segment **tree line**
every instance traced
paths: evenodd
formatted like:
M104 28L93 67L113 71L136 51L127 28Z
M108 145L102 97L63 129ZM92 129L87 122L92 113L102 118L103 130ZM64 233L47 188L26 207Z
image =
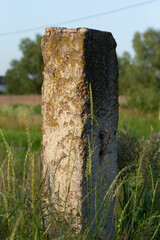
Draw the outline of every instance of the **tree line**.
M155 30L151 28L143 33L136 32L134 35L133 40L134 58L128 52L124 52L122 56L118 57L119 63L119 71L120 93L122 95L129 96L128 102L130 106L136 107L141 110L157 111L159 107L160 101L160 31Z
M160 31L150 28L143 33L136 32L133 38L133 42L134 56L132 57L129 52L124 52L122 56L118 56L119 68L119 73L120 95L128 96L128 104L139 109L153 111L157 111L159 107L160 89ZM10 68L6 73L5 79L7 83L7 94L26 94L33 93L40 94L43 78L42 74L43 70L43 60L41 52L41 36L37 35L35 40L30 40L29 38L23 39L20 43L19 47L22 53L22 57L19 61L17 60L12 60Z
M27 38L22 40L19 46L20 50L22 53L22 57L19 61L17 60L12 60L10 65L10 69L6 72L5 78L7 85L7 93L10 94L25 94L34 93L39 94L41 93L41 89L43 78L42 74L43 70L43 60L41 52L41 36L37 35L35 40L34 41Z

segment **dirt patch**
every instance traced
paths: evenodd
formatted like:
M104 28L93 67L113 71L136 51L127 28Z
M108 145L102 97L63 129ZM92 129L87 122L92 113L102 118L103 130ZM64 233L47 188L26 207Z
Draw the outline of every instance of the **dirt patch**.
M0 95L0 106L5 106L13 104L17 104L34 105L41 104L41 95Z

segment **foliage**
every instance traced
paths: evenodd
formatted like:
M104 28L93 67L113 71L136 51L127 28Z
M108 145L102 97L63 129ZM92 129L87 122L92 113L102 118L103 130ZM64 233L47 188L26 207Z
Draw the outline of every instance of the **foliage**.
M136 32L133 39L133 47L135 51L135 56L132 58L129 53L125 52L119 59L120 77L120 94L130 96L129 101L129 106L134 107L140 110L149 111L158 111L159 107L160 82L160 64L159 66L160 58L160 32L153 29L149 29L142 34Z
M17 60L12 60L11 65L11 67L6 73L5 79L7 83L7 92L10 94L19 94L36 93L40 94L41 92L42 79L43 63L43 59L41 53L41 36L37 34L35 41L33 41L28 38L22 40L19 46L20 49L22 53L22 57L19 61Z
M137 141L131 134L130 129L129 131L125 125L123 130L119 130L117 135L118 149L118 169L120 170L125 167L132 164L137 163L142 159L143 161L143 167L144 177L149 175L150 169L151 168L154 175L152 176L154 180L154 184L160 177L160 173L159 175L160 169L160 132L157 132L151 128L151 132L149 137L146 139L142 138Z
M103 239L103 221L106 217L109 211L110 204L116 203L115 208L115 240L137 240L142 239L151 240L158 240L160 237L160 177L159 173L160 167L160 134L152 131L151 136L147 139L137 143L126 128L118 134L119 155L120 167L121 169L108 189L108 182L105 185L107 189L99 189L98 181L93 187L91 180L91 174L92 156L95 150L93 130L92 129L90 139L88 136L88 148L89 154L86 175L88 178L88 190L86 198L89 207L90 221L86 222L86 227L80 234L74 226L74 224L79 216L78 210L76 215L72 215L72 211L66 216L67 196L64 204L59 198L58 206L65 206L63 211L59 211L51 200L45 186L46 176L42 175L42 165L39 154L37 155L33 147L32 136L26 123L27 142L28 148L25 148L25 154L21 161L20 169L17 164L19 156L13 153L14 148L7 143L2 131L0 132L4 147L0 144L0 157L2 158L0 162L0 221L1 225L0 232L1 239L32 239L37 240L44 239L63 239L94 240ZM24 106L27 110L31 111L30 114L40 113L40 107L30 108ZM96 120L93 114L93 103L91 100L91 113L90 115L92 128ZM70 155L72 148L72 143L74 136L73 132L68 158L68 163L70 160ZM18 111L22 106L14 105L12 111ZM99 191L104 191L104 198L100 200ZM105 206L102 218L99 214L102 206ZM103 181L103 177L100 171L98 180ZM69 193L71 178L67 187ZM63 156L58 162L56 169L63 158ZM93 204L92 196L96 196ZM22 174L17 173L21 168ZM93 212L95 214L93 219ZM5 146L6 154L4 151Z
M118 137L118 143L119 149L118 153L119 171L122 167L130 166L126 172L122 177L123 181L125 179L116 200L117 206L117 213L116 232L117 240L123 239L127 240L136 239L159 239L160 235L160 199L159 201L160 193L159 189L160 187L160 177L159 173L160 167L160 133L152 130L149 138L145 140L141 140L138 145L125 126L124 130L119 132Z
M149 174L151 168L152 174L152 176L153 182L151 183L155 185L156 183L160 178L160 132L154 132L156 131L152 129L151 134L148 139L143 142L142 143L143 146L142 151L142 160L144 161L144 165L143 172L144 180ZM160 194L160 191L159 192Z
M45 175L43 179L41 172L41 165L40 158L37 158L32 150L32 144L29 130L27 127L28 147L22 166L23 172L22 176L17 178L15 162L11 147L8 144L1 130L1 133L7 154L4 159L0 167L1 186L0 207L0 220L1 224L0 233L1 239L36 239L34 240L45 239L91 239L90 234L93 228L95 233L91 237L95 240L101 239L101 235L103 231L101 227L102 219L97 220L96 232L94 223L99 213L101 205L96 207L96 215L94 221L90 222L82 233L78 233L72 224L76 221L76 217L70 213L70 217L65 217L66 212L59 212L50 201L49 194L45 187ZM116 213L115 228L115 232L116 240L120 240L159 239L160 235L160 211L159 172L157 172L160 160L160 135L153 131L150 138L144 142L141 142L142 146L141 153L135 155L135 151L134 147L128 148L129 154L132 158L132 165L127 166L121 170L105 195L103 200L99 201L107 203L103 216L108 213L109 204L116 198L115 215ZM125 142L129 141L131 145L135 142L125 128L123 134L120 134L121 142ZM95 197L99 191L95 186ZM133 162L134 155L139 161ZM128 156L125 152L124 159ZM92 193L89 191L87 197ZM90 151L94 150L89 146ZM90 209L92 212L92 204ZM126 135L127 139L125 140Z
M127 175L123 176L123 183L116 200L116 204L117 204L116 208L117 212L116 219L116 240L139 240L143 239L148 240L158 240L160 237L160 203L158 191L159 183L159 179L154 185L153 183L150 189L148 186L148 181L153 181L152 174L152 170L150 169L148 177L144 179L142 174L143 170L143 165L144 163L141 158L139 164L130 167L133 170L127 171Z
M64 211L60 211L55 207L54 202L51 202L48 191L46 190L45 183L45 176L42 178L40 158L36 158L35 154L32 150L32 145L31 138L28 126L26 128L28 139L28 146L22 167L24 173L19 177L17 174L14 156L12 149L8 144L4 136L2 131L0 131L1 136L2 136L7 155L0 167L0 176L2 180L2 185L0 186L2 195L0 198L0 218L1 226L0 233L1 239L58 239L83 239L89 240L92 233L93 239L99 239L99 237L102 233L102 229L100 227L103 223L104 216L96 226L96 230L93 226L93 224L96 220L102 206L97 204L95 217L93 221L86 225L86 229L81 234L77 228L73 227L79 216L78 211L75 217L71 212L66 214L67 196L65 203L59 199L58 207L63 207L65 204ZM113 184L106 193L104 198L100 202L104 204L106 201L105 208L106 215L111 202L114 197L112 195L116 182L115 180ZM90 189L86 197L93 194L93 189ZM92 153L95 150L90 148L95 146L91 145L89 148ZM93 204L89 207L92 212ZM72 138L70 150L72 149ZM62 159L58 161L57 168L59 163ZM68 158L70 158L70 154L69 152Z
M135 139L131 134L130 132L124 124L124 128L123 130L119 130L117 135L118 149L118 169L120 170L129 165L132 164L139 159L139 154L141 149L139 145Z

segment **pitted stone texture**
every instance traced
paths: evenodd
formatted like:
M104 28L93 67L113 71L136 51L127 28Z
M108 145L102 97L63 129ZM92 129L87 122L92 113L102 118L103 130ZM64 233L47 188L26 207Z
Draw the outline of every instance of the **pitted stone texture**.
M93 96L94 114L100 126L100 129L94 120L93 133L95 140L95 146L97 146L92 159L92 183L95 184L100 170L104 178L99 188L103 187L106 181L112 181L116 175L117 171L117 151L116 134L118 122L118 74L117 59L115 51L116 45L111 33L84 28L71 29L61 28L47 28L42 41L42 52L45 66L44 71L44 80L42 90L42 104L43 124L42 128L43 136L43 158L44 174L47 169L47 177L51 200L55 199L59 190L59 197L65 201L69 185L70 189L67 200L67 209L77 209L77 205L79 205L87 192L86 166L88 155L88 139L87 134L91 139L91 118L87 117L90 115L90 97L89 84L91 83ZM105 142L106 134L103 139L100 139L99 134L103 129L108 129L110 133L110 138L106 148L102 156L99 155L100 150ZM88 211L87 204L85 201L80 208L80 215L87 219ZM112 208L110 214L106 220L110 229L112 226ZM106 154L110 164L108 168L104 167ZM70 149L73 132L74 136L71 152ZM102 197L106 194L103 190ZM68 156L63 158L64 154ZM93 206L94 204L94 196L93 198Z

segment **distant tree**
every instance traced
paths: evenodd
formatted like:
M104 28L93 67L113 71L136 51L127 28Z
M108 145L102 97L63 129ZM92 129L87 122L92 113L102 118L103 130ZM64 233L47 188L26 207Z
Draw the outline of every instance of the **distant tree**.
M22 94L35 93L40 94L41 92L41 88L43 77L42 78L43 64L43 60L41 52L41 36L37 34L35 41L33 41L28 38L22 40L19 46L20 49L22 53L22 57L19 61L17 60L12 60L11 64L11 68L6 72L6 76L5 77L7 84L7 92L10 94Z
M118 57L119 67L119 72L120 88L120 94L125 95L129 94L127 93L130 88L130 79L129 75L131 71L132 65L132 60L131 56L128 52L124 52L122 56L120 57Z
M120 82L120 94L126 95L130 95L130 104L141 109L148 110L158 110L159 105L160 87L160 32L150 28L142 34L138 32L135 33L133 40L133 47L135 51L135 55L132 59L128 52L126 52L119 58L119 62L120 76L119 80Z

